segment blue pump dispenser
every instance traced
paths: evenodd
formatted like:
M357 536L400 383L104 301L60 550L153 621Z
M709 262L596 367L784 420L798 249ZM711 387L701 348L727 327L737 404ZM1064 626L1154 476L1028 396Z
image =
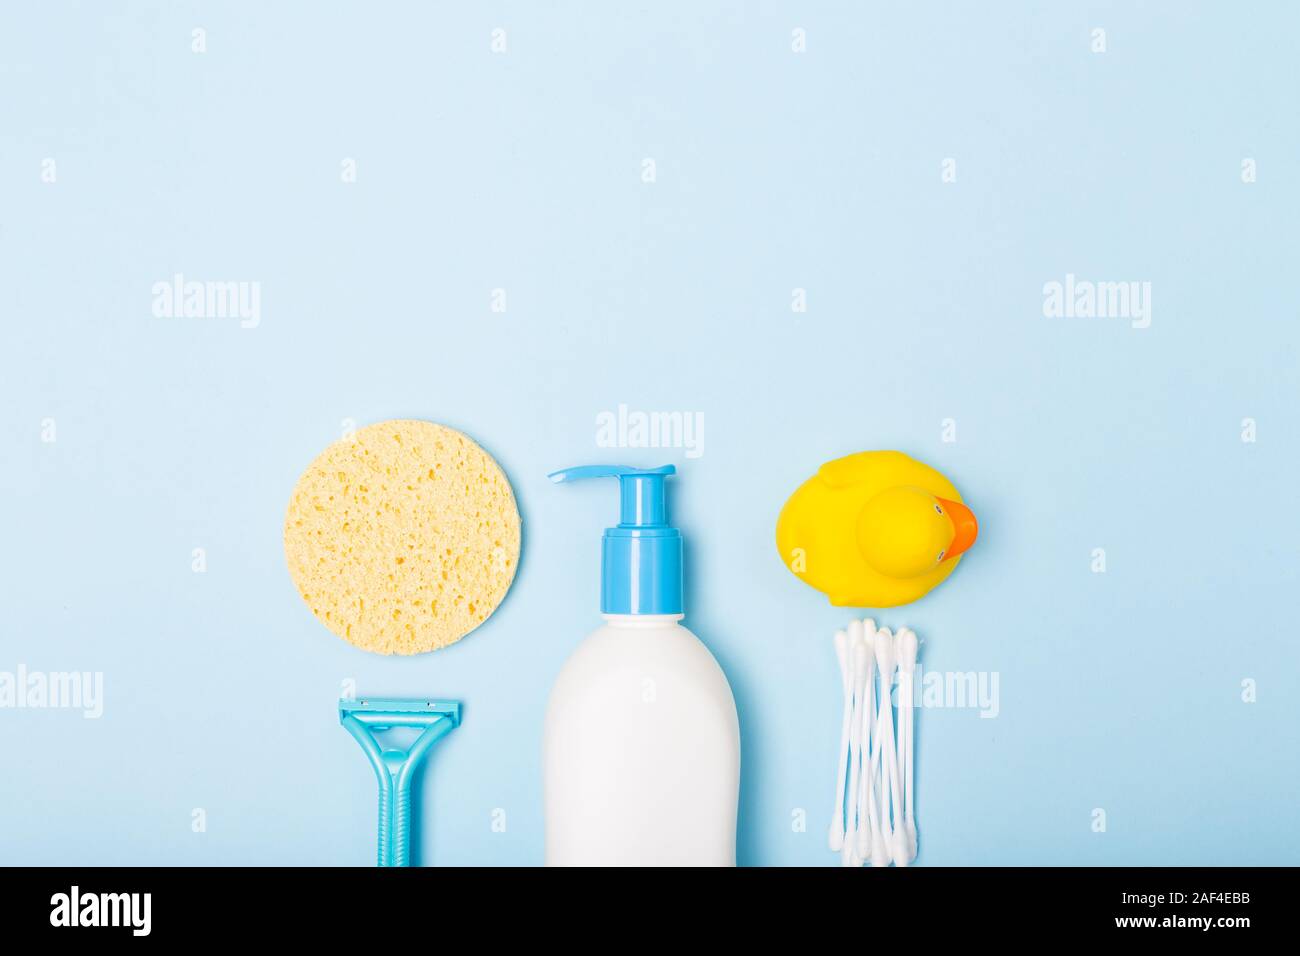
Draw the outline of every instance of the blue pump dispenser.
M667 524L665 478L677 471L671 464L652 469L641 469L612 465L592 465L566 468L547 476L556 483L599 477L617 477L620 483L621 514L619 525L605 529L602 546L601 612L605 614L677 615L683 613L682 537L679 530Z

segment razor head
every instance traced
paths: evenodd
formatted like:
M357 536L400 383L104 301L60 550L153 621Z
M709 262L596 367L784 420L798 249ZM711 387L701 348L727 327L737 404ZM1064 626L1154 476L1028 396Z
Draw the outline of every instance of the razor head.
M360 697L352 700L343 699L339 701L340 722L349 717L375 729L393 726L427 726L443 718L449 718L453 727L459 726L461 715L461 702L430 698L397 699L393 698Z

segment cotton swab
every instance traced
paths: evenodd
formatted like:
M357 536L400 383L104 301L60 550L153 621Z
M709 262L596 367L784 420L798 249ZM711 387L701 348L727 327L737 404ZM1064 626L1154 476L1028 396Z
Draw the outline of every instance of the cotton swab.
M853 866L857 851L857 840L856 831L858 826L856 796L858 788L858 779L862 766L860 742L861 711L864 705L864 691L866 672L866 652L861 621L853 621L848 629L850 667L853 677L853 704L850 728L849 759L850 766L846 808L846 827L842 850L842 866Z
M860 758L864 765L859 777L856 799L858 817L857 836L857 855L859 864L870 857L872 837L874 829L868 796L870 792L870 759L872 732L874 720L874 643L876 635L875 621L867 617L862 622L866 672L864 686L864 706L862 707L859 736Z
M844 710L841 729L836 788L832 816L828 831L828 847L833 852L841 852L844 839L844 792L852 714L852 675L849 669L848 635L844 630L837 630L834 636L834 646L839 665L842 686Z
M892 715L890 711L890 690L893 674L892 660L893 636L888 627L878 629L874 647L880 686L878 710L875 729L876 733L871 758L872 787L877 789L878 800L873 810L873 834L871 862L873 867L887 867L890 862L893 837L890 821L887 762L884 756L884 747L886 743L885 727L892 727Z
M889 866L889 858L886 839L881 829L877 797L879 790L877 778L879 754L877 741L872 756L872 761L864 783L870 828L870 838L869 853L863 856L870 861L872 867Z
M909 862L915 859L917 852L917 834L914 812L914 678L918 649L918 641L914 632L904 627L900 632L900 651L899 660L900 684L899 713L902 744L903 784L905 807L904 821Z
M900 779L900 791L905 807L907 790L907 779L905 766L906 744L905 702L907 690L904 678L903 662L904 656L903 646L909 629L904 626L899 628L895 635L895 650L898 673L898 712L895 736L898 766L902 772ZM904 812L900 809L900 816Z
M881 735L882 769L882 804L887 803L884 793L884 778L888 779L889 797L892 801L893 811L893 828L889 835L889 853L896 866L906 866L909 861L903 825L903 808L900 789L900 774L893 731L893 722L889 686L892 682L896 656L896 649L892 640L882 642L878 640L876 646L877 663L882 675ZM884 815L882 811L882 829Z

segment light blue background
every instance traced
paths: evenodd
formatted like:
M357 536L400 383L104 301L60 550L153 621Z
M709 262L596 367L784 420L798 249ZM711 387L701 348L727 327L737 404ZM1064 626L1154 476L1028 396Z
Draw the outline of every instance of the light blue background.
M370 864L374 853L374 778L334 712L343 679L370 693L456 696L466 723L435 750L423 790L421 856L426 864L537 864L542 853L539 747L545 694L568 653L596 623L599 530L615 516L614 488L550 486L549 469L604 459L681 466L671 506L688 539L688 622L716 654L735 688L744 739L739 861L748 864L833 864L824 845L841 705L830 633L848 619L784 570L771 541L778 506L824 460L861 449L900 448L948 472L981 518L981 540L949 583L915 606L879 616L917 629L928 669L1000 673L1001 715L952 708L918 714L921 864L1300 863L1296 806L1300 665L1291 613L1298 581L1296 220L1300 211L1296 8L1290 4L639 4L201 4L49 3L11 8L0 31L0 401L1 669L103 671L105 713L0 710L0 859L7 863ZM496 455L513 481L525 522L525 557L509 599L481 630L451 649L414 659L370 657L330 635L309 615L284 569L280 522L297 474L343 427L397 417L427 418L467 430ZM704 455L595 448L595 416L618 405L704 413ZM174 275L262 283L262 325L151 316L151 285ZM1041 287L1066 276L1152 282L1153 324L1044 318ZM1091 28L1106 28L1109 51L1090 53ZM509 54L489 51L494 27L507 29ZM1257 159L1259 182L1242 184L1242 157ZM191 573L192 548L207 548L208 573ZM491 289L507 289L508 312L489 311ZM208 53L189 51L195 26L207 28ZM344 157L357 159L358 182L339 182ZM807 29L807 54L790 52L793 28ZM807 288L808 313L791 312L793 288ZM40 182L42 159L57 160L57 184ZM957 159L957 182L940 183L943 158ZM1244 417L1258 421L1258 443L1241 442ZM643 158L657 160L657 183L640 181ZM194 807L207 810L207 833L190 831ZM1258 703L1241 702L1245 678L1258 681ZM44 418L57 420L57 442L40 442ZM1095 547L1107 551L1107 573L1090 572ZM1093 808L1107 811L1107 833L1091 832ZM941 442L942 419L957 421L957 442Z

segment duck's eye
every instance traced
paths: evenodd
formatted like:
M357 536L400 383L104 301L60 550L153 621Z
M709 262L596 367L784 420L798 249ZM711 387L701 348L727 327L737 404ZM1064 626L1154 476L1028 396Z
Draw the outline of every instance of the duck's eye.
M936 503L935 508L936 512L941 515L943 514L941 507L937 504Z
M938 555L937 561L941 561L943 560L946 552L941 550Z

